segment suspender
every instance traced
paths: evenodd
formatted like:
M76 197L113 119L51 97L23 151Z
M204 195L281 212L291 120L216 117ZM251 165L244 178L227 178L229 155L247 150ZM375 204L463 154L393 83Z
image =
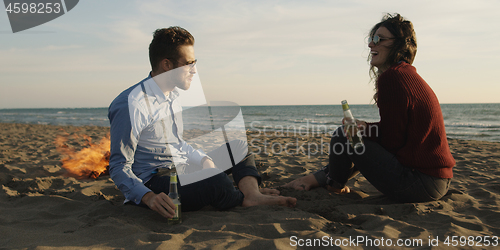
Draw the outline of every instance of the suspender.
M148 96L147 95L144 84L144 81L143 83L142 81L141 86L144 96L148 109L150 121L152 122L153 120L152 112Z
M230 158L231 163L233 167L236 166L234 158L232 151L230 147L229 141L224 127L225 126L221 126L222 134L223 132L224 139L226 143L226 145ZM207 106L209 111L210 116L210 120L211 119L213 119L213 116L212 111L210 106ZM215 130L215 127L212 120L212 130Z
M147 105L150 119L150 120L152 123L154 119L153 118L152 111L148 96L145 88L144 83L141 83L141 87L143 92L145 101ZM163 131L164 136L166 141L167 146L168 145L166 128L164 119L161 119L161 123ZM179 139L180 141L180 137L178 134L178 130L177 123L175 122L173 110L172 105L170 107L171 111L171 115L173 120L173 124L175 125L177 130L175 134Z
M148 96L145 89L144 82L143 83L142 81L141 86L144 96L145 101L147 105L149 114L150 120L152 123L154 121L152 113L152 111ZM165 144L167 153L171 157L173 157L170 151L169 144L167 139L167 135L166 130L164 119L162 119L161 122L162 127L165 140ZM175 165L172 160L172 165ZM173 119L173 116L172 117Z
M231 162L233 167L236 165L233 156L229 143L227 135L225 130L223 126L222 125L222 130ZM144 82L143 83L142 81L141 86L148 109L149 115L151 122L153 122L153 118L152 111L148 96L145 89ZM164 119L162 119L161 122L163 132L165 140L166 148L168 154L172 157L173 157L170 151L169 144L167 139L167 135L165 123ZM170 109L172 109L171 113L173 121L175 126L177 126L178 125L175 122L173 110L172 105L171 105ZM212 114L210 106L208 106L209 112L212 118ZM178 140L181 140L180 136L177 134ZM172 165L176 165L172 160ZM179 128L177 127L177 133L178 133ZM184 170L178 169L182 172ZM212 126L213 128L213 124L212 122ZM178 166L181 167L182 169L182 166Z

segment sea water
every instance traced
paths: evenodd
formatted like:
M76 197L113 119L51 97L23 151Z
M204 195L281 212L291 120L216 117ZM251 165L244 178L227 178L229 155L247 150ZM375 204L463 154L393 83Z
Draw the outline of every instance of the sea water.
M246 130L255 131L262 133L283 132L291 134L296 133L313 133L317 134L330 133L340 126L343 115L341 105L301 105L299 106L242 106L241 109ZM500 142L500 104L442 104L441 107L444 119L446 131L449 138ZM14 123L81 126L85 125L104 126L109 126L109 121L107 115L107 108L51 108L47 109L0 109L0 123ZM358 119L373 122L379 121L378 108L374 105L350 105L354 116ZM184 124L186 130L197 127L196 117L186 118ZM190 114L192 116L196 116L195 112Z

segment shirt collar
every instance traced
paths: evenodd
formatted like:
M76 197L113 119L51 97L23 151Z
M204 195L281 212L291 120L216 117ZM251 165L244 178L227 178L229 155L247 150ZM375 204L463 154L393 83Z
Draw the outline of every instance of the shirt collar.
M171 102L178 98L179 97L179 93L176 86L167 97L165 95L159 87L152 77L150 72L148 76L145 81L155 96L159 104L161 104L166 101Z
M177 88L178 87L174 88L175 89L171 91L169 95L166 99L166 101L171 101L169 102L173 101L179 97L179 93L177 89Z

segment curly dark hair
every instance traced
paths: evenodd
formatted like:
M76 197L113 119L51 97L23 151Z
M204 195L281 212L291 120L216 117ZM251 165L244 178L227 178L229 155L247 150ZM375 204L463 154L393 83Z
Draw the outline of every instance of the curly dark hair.
M178 47L185 45L194 45L194 38L188 31L183 28L176 26L170 26L172 27L157 29L153 34L153 38L149 46L149 57L151 66L153 71L156 71L160 62L161 61L166 58L173 60L174 66L175 67L177 63L177 59L179 58Z
M393 14L387 14L382 18L381 22L377 23L370 31L369 36L373 37L376 31L381 27L386 27L395 38L393 43L390 47L390 51L388 55L386 63L391 66L401 61L405 61L410 64L412 64L416 55L417 49L417 44L416 35L412 23L397 13ZM382 72L380 72L373 64L370 68L370 75L373 81L375 79L375 88L376 92L374 96L375 103L378 99L378 78ZM371 53L368 57L369 62L371 59Z

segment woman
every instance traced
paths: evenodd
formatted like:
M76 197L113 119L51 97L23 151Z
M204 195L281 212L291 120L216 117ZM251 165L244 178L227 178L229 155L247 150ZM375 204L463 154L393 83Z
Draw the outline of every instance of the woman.
M338 193L349 193L349 188L345 186L349 178L360 172L375 187L390 198L400 202L421 202L438 200L447 193L453 173L451 168L456 164L449 148L445 132L443 117L437 97L429 86L417 73L412 64L416 54L417 45L412 23L398 14L385 16L380 23L376 24L370 32L368 45L371 51L368 59L371 65L370 74L375 80L375 92L374 99L379 109L380 121L375 124L357 120L358 128L362 130L364 138L364 150L345 150L349 145L342 128L339 128L331 139L329 165L313 174L294 180L284 186L301 190L308 190L315 187L324 186Z

